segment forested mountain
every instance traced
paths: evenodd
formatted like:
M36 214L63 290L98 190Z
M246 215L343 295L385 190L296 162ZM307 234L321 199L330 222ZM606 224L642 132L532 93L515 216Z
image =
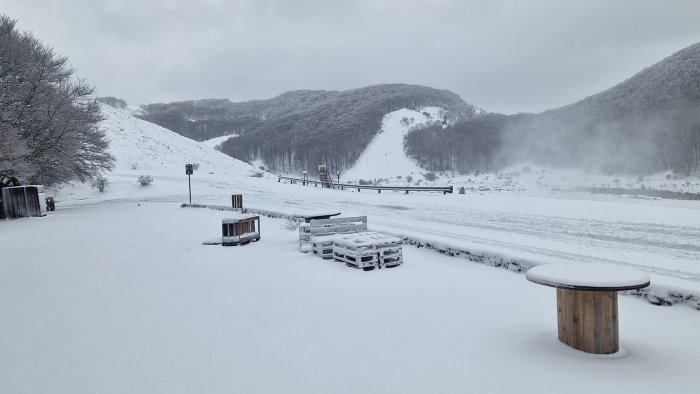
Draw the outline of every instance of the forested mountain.
M526 161L555 166L576 167L607 172L627 172L644 173L670 169L687 174L700 166L700 42L680 51L607 90L570 105L536 114L523 114L507 116L493 114L459 122L444 130L437 126L415 131L406 137L407 152L427 168L433 170L453 169L463 172L493 170L517 162Z
M417 108L425 106L438 106L446 109L451 117L457 119L473 117L477 110L462 100L459 96L449 91L414 85L396 84L386 84L345 91L291 91L271 99L236 103L218 99L178 102L167 104L151 104L142 106L142 118L199 141L223 135L238 134L238 137L230 139L222 144L222 151L236 158L246 161L261 159L274 171L298 171L307 170L314 174L318 164L325 164L334 170L342 170L350 167L381 127L381 120L385 114L403 108Z

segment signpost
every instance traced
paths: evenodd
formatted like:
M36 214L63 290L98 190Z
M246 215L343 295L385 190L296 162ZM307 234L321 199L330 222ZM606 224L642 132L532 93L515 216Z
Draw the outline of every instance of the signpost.
M191 205L192 200L191 199L191 184L190 177L193 173L194 164L186 164L186 174L188 175L188 179L189 197L189 201Z

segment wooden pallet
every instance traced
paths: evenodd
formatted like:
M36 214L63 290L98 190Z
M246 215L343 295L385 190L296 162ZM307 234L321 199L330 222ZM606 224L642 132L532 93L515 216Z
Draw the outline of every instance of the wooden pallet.
M354 234L339 235L334 238L333 251L333 257L335 261L342 262L351 267L366 270L370 270L376 268L388 268L395 267L403 263L402 250L402 240L398 238L375 232L363 232Z

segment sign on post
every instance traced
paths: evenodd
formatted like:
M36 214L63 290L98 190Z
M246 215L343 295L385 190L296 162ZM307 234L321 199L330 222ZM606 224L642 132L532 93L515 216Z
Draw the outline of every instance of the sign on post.
M188 183L189 195L189 199L190 205L192 201L191 198L191 184L190 177L193 173L194 165L192 164L186 164L186 175L188 175Z

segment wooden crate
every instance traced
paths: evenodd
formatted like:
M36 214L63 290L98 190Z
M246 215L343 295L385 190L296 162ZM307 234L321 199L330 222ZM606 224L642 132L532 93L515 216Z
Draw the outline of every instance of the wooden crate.
M257 241L261 238L260 229L260 220L259 216L242 216L227 218L222 220L222 245L227 246L244 245L252 241Z

